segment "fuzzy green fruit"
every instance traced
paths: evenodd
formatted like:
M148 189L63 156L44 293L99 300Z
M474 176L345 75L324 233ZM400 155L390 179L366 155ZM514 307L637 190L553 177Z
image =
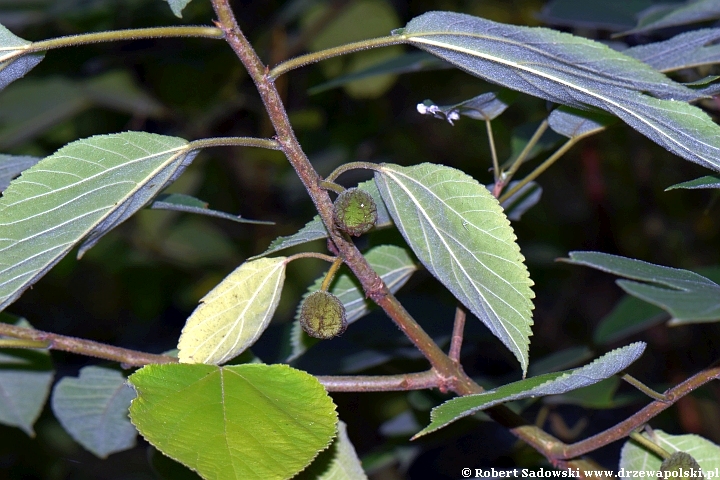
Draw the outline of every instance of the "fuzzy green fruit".
M326 291L315 291L305 298L301 305L300 316L300 323L304 331L309 335L316 338L325 339L330 339L343 333L347 327L346 311L344 306L340 300L334 295Z
M337 227L341 230L351 235L356 236L362 235L371 229L377 221L377 207L372 197L369 193L355 188L343 191L337 198L334 203L334 220Z

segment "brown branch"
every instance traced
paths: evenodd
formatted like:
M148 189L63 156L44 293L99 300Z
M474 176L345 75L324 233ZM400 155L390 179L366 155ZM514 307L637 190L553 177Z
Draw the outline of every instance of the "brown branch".
M681 398L698 388L713 380L720 379L720 366L714 366L700 372L678 385L664 392L665 400L654 401L630 417L611 428L594 436L573 444L564 446L555 458L567 459L579 456L626 437L635 430L668 408Z
M450 348L448 353L449 358L459 364L460 355L463 339L463 335L466 318L466 313L464 307L458 303L456 310Z
M47 343L47 348L54 350L59 350L104 359L118 362L130 366L143 366L149 364L176 363L178 359L172 356L151 354L113 346L89 340L55 334L38 330L0 323L0 335L22 339L43 342Z
M324 385L329 392L364 392L387 391L402 391L419 390L439 387L440 383L440 379L432 369L425 372L395 375L379 376L317 376L318 380Z

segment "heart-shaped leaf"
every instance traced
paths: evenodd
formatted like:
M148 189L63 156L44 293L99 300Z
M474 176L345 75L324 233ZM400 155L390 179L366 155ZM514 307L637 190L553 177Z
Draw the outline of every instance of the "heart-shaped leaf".
M198 152L188 150L188 143L183 139L140 132L126 132L120 134L96 136L72 142L25 171L6 189L0 201L0 228L3 233L0 243L0 310L11 303L26 289L41 277L79 242L85 240L78 254L80 256L110 230L125 220L176 179Z
M194 470L207 479L265 480L290 478L309 464L318 453L329 445L336 432L337 417L335 406L322 385L311 375L284 365L249 364L221 367L210 365L165 364L145 366L128 379L138 392L130 407L131 420L145 439L165 454Z
M244 263L230 274L201 300L199 305L188 319L180 337L178 345L180 362L187 363L221 364L238 355L255 342L267 327L278 305L285 277L286 257L262 258Z
M382 163L375 176L380 193L396 226L423 265L501 340L519 360L524 374L527 370L534 294L530 288L532 284L512 228L499 203L486 188L471 177L458 170L441 165L425 164L409 167Z
M591 363L579 368L562 372L550 373L526 379L499 387L495 389L479 394L455 398L433 409L431 415L431 423L424 429L416 434L413 439L442 428L455 421L496 405L515 400L560 394L592 385L613 375L623 370L640 357L646 346L642 341L609 352Z
M126 383L125 377L118 371L98 367L90 366L81 369L79 377L65 377L58 382L53 390L52 403L53 412L63 427L77 442L100 458L105 458L110 454L134 448L137 432L128 419L128 408L136 393Z
M720 134L720 128L700 109L685 103L702 95L668 78L648 65L597 42L548 29L506 25L467 15L449 12L429 12L414 19L403 29L397 32L408 42L437 56L480 78L554 102L582 109L596 107L615 115L666 149L686 159L715 170L720 170L720 146L716 140Z

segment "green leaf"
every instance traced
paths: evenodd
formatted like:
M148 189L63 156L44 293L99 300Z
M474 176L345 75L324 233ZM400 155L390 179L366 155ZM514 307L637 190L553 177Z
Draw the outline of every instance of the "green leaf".
M716 142L720 129L703 111L684 102L699 98L696 92L669 79L649 66L597 42L548 29L505 25L466 15L448 12L430 12L414 19L400 33L408 42L437 56L480 78L554 102L581 109L596 107L615 115L666 149L688 160L720 171L720 146ZM644 91L659 98L649 97Z
M720 18L720 3L716 0L688 0L683 5L672 4L658 5L648 8L639 15L637 26L629 31L623 32L624 35L633 34L659 29L715 20Z
M0 194L4 191L13 179L23 171L39 162L42 158L29 156L17 156L0 154Z
M585 137L599 132L604 130L610 125L615 122L615 118L599 112L590 112L567 107L560 107L551 112L548 118L548 123L551 129L561 135L571 138Z
M329 237L327 231L322 221L319 216L316 216L296 233L289 236L278 237L272 242L266 251L259 255L249 258L251 260L263 257L284 249ZM369 180L356 185L359 189L370 193L376 205L378 217L375 228L382 228L390 225L392 221L373 180Z
M125 377L118 371L92 366L81 368L79 377L65 377L58 382L54 388L51 405L56 418L70 435L85 448L100 458L105 458L110 454L130 449L135 446L136 432L128 417L128 408L136 393L126 383Z
M0 310L18 298L22 292L40 278L78 243L85 240L79 251L78 258L105 234L141 208L160 191L175 180L198 153L188 150L186 140L140 132L126 132L120 134L95 136L71 143L27 170L6 189L0 201L0 228L4 232L0 241Z
M712 64L720 62L720 45L712 44L720 38L720 28L707 28L684 33L675 36L668 40L637 46L624 50L623 53L646 63L659 71L666 72Z
M293 480L367 480L367 476L363 470L361 463L347 434L347 428L345 422L339 421L337 437L331 446L317 457L310 466L297 475Z
M627 395L616 398L616 392L622 380L617 377L610 377L597 383L559 395L547 397L543 398L543 403L550 405L577 405L589 409L608 409L617 408L638 400L634 395Z
M27 435L34 437L33 425L41 413L49 394L54 375L51 358L48 351L44 349L0 349L0 424L17 427L24 431ZM0 321L14 324L21 327L32 328L27 320L2 313Z
M382 164L376 172L375 177L381 195L398 229L423 265L501 340L518 359L525 375L528 365L528 352L532 321L532 283L510 224L498 202L486 188L471 177L454 168L426 163L411 167Z
M720 175L712 175L708 176L705 176L689 181L673 185L664 190L667 191L677 189L693 189L720 188Z
M343 86L355 81L372 78L383 75L394 75L415 72L451 68L447 63L423 52L412 52L393 57L377 63L369 67L346 75L342 75L312 88L308 89L308 94L312 95Z
M680 451L691 454L705 472L713 471L720 466L720 447L697 435L690 434L686 435L670 435L660 430L653 430L652 434L644 433L642 435L658 445L669 453ZM627 471L648 470L659 470L662 460L654 454L649 452L631 440L627 440L622 449L619 466Z
M335 435L337 420L335 406L322 385L311 375L284 365L249 364L223 367L208 365L166 364L147 366L130 376L129 381L138 392L130 407L131 420L144 438L165 454L194 470L207 479L269 480L289 478L309 464L318 452L325 449Z
M594 341L598 344L607 344L615 342L645 330L661 323L668 318L661 308L629 295L622 298L608 315L604 317L600 323L595 329L593 336Z
M562 259L568 263L587 266L616 275L649 283L643 283L627 280L617 280L616 283L627 293L666 310L672 317L670 324L674 325L692 323L714 322L720 320L720 285L694 272L651 264L643 261L596 252L570 252L570 259Z
M397 292L417 269L416 265L410 255L405 249L392 245L383 245L372 248L364 255L370 265L379 275L392 293ZM367 314L372 306L371 302L366 299L365 295L354 276L347 268L343 267L333 281L329 291L341 300L346 310L346 319L349 325ZM305 334L299 322L299 307L290 333L291 353L286 362L292 362L321 340ZM326 275L321 275L302 297L305 298L311 293L319 289Z
M182 18L182 10L189 4L191 0L165 0L168 2L171 9L174 15L179 18Z
M25 49L32 43L14 35L4 26L0 25L0 90L4 89L10 83L22 77L39 63L44 58L44 53L24 54Z
M180 363L195 363L219 364L227 361L241 353L255 342L267 327L279 302L286 271L286 256L285 257L263 258L246 262L231 273L219 284L201 299L200 304L189 317L181 334L178 345Z
M231 214L214 210L208 208L208 203L198 199L189 195L173 193L175 194L161 194L154 200L150 206L151 209L160 209L190 213L225 219L240 223L258 224L267 225L274 225L274 222L245 219L240 216L236 216Z
M431 423L412 438L414 439L439 429L461 418L472 415L480 411L502 403L521 399L560 394L591 385L610 377L625 369L642 354L646 346L644 342L637 342L607 353L589 364L577 369L547 374L522 380L479 394L455 398L433 409L431 415Z
M433 116L440 119L447 120L451 125L462 116L464 116L478 120L490 121L496 118L504 112L517 97L517 93L510 90L503 90L499 92L488 92L456 104L445 106L439 106L434 104L431 100L427 100L417 105L417 109L420 114Z

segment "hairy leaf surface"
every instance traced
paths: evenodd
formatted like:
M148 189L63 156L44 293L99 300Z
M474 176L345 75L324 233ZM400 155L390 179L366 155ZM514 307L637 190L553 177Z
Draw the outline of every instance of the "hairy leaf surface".
M720 37L720 28L707 28L684 33L675 36L668 40L632 47L623 51L623 53L646 63L659 71L666 72L712 64L720 62L720 45L714 44Z
M431 415L431 423L412 438L416 438L441 428L457 420L499 404L515 400L561 394L597 383L623 370L640 357L646 346L642 341L609 352L591 363L579 368L562 372L550 373L526 379L499 387L493 390L478 394L455 398L433 409Z
M532 322L532 284L514 233L499 203L486 188L471 177L458 170L445 166L426 164L408 167L382 163L375 176L380 193L396 225L420 261L447 288L503 342L519 360L524 374L527 370L529 342Z
M705 277L691 271L660 266L638 260L596 252L571 252L569 259L563 260L569 263L591 267L610 273L646 283L628 280L617 280L616 283L627 293L666 310L672 317L670 324L713 322L720 320L720 285Z
M5 27L0 24L0 90L4 89L7 85L22 77L39 63L44 58L44 53L25 54L23 53L32 42L28 41L16 36Z
M396 33L404 36L408 42L437 56L480 78L554 102L582 109L597 107L617 116L655 142L679 156L712 169L720 170L720 146L717 141L720 129L703 111L684 102L698 98L699 94L667 77L646 64L597 42L548 29L512 26L452 12L429 12L414 19L402 30Z
M560 107L552 111L548 118L548 124L553 131L569 138L585 137L602 131L616 121L610 116L596 112L592 112L584 111L568 107Z
M175 180L196 155L196 151L188 151L186 140L141 132L126 132L120 134L96 136L72 142L27 170L6 189L0 203L0 310L11 303L27 288L40 278L78 243L83 241L78 257L94 245L102 236L141 208L160 191Z
M392 245L381 245L368 250L364 255L369 264L379 275L392 293L397 292L409 279L412 274L417 270L417 266L410 255L405 249ZM329 290L333 294L342 302L346 310L346 318L349 325L368 313L372 304L366 297L353 274L344 267L333 281ZM289 362L297 358L320 340L306 334L299 324L299 307L291 332L291 354L287 360ZM321 275L302 297L305 298L311 293L319 289L326 275Z
M658 29L703 22L720 18L720 3L716 0L688 0L683 4L679 5L674 3L657 5L649 8L640 13L637 26L623 34L632 34L651 31Z
M194 470L206 479L268 480L289 478L309 464L318 453L329 445L336 432L337 417L335 406L322 385L311 375L284 365L249 364L223 367L208 365L167 364L146 366L128 379L138 392L130 407L131 420L145 439L165 454Z
M681 435L670 435L661 430L653 430L652 435L645 432L641 434L670 453L679 451L691 454L705 472L713 471L720 466L720 447L705 438L693 434ZM623 468L627 471L653 470L658 471L663 461L653 453L649 452L632 440L628 440L622 448L619 468Z
M55 386L51 402L53 412L63 427L77 442L100 458L105 458L110 454L130 449L135 446L136 430L128 419L128 409L131 401L135 396L134 390L126 384L126 378L118 371L92 366L81 368L79 377L64 377Z
M200 304L188 319L180 337L178 345L179 352L178 357L182 363L195 363L218 364L223 363L238 355L255 342L267 327L279 302L286 271L286 256L273 258L262 258L244 263L201 299Z

